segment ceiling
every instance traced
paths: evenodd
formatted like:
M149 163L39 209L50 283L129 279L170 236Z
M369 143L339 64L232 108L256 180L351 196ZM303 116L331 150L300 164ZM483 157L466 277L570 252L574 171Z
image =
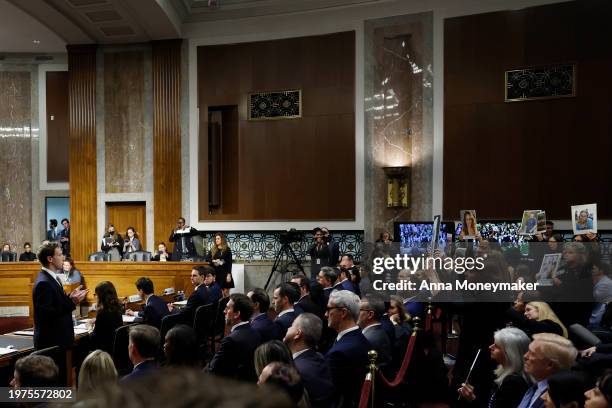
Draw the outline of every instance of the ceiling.
M391 0L211 0L212 6L208 0L0 0L0 53L64 53L66 44L121 44L136 43L175 38L180 38L183 24L204 24L208 22L306 12L386 2Z

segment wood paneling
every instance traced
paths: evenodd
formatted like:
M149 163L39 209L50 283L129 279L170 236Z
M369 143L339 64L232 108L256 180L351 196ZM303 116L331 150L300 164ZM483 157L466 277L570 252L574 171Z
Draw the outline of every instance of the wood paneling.
M612 155L612 78L609 74L612 70L612 28L602 17L612 15L612 2L600 0L561 3L509 12L500 12L447 19L445 23L444 200L444 216L449 219L458 218L460 209L477 208L479 218L504 218L519 219L524 209L543 209L551 219L569 219L571 204L598 202L599 217L612 217L612 189L606 187L612 177L610 167L604 165ZM570 98L504 103L504 72L514 68L572 62L577 64L577 97Z
M181 40L169 40L152 42L153 117L153 155L154 177L153 183L154 193L154 239L156 244L161 241L166 242L171 249L172 244L167 242L168 237L182 211L181 164L181 133L180 116L181 82Z
M355 130L354 126L355 86L355 36L353 31L328 35L229 45L198 47L198 93L200 114L199 165L199 220L352 220L355 216ZM232 158L224 157L222 165L223 208L210 214L208 206L208 109L225 106L238 106L237 138L232 138L222 147L238 152ZM261 121L247 121L247 96L249 92L302 89L303 117L298 119Z
M107 217L108 223L115 225L115 230L125 238L127 235L127 227L134 227L141 243L142 250L146 250L146 208L145 203L107 203Z
M83 260L98 247L97 226L97 189L96 166L96 103L96 45L84 45L82 46L68 46L69 86L69 157L71 232L71 254L74 260Z
M47 136L47 182L52 182L67 183L69 180L69 131L68 127L69 105L68 78L69 76L67 71L54 71L46 73L46 112L47 116L46 120Z

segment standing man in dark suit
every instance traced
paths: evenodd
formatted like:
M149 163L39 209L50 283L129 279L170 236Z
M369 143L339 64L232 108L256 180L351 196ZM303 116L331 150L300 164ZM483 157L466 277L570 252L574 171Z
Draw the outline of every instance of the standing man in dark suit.
M294 304L299 298L299 287L294 283L284 282L279 284L274 291L273 300L275 311L277 312L277 316L274 322L278 327L278 339L282 341L288 329L291 325L296 316L296 313L294 309Z
M322 230L318 227L313 230L314 238L314 242L310 247L308 252L311 258L311 279L315 281L320 270L325 266L335 266L338 261L334 262L332 259L331 249L324 237Z
M291 282L295 283L299 288L300 292L300 296L298 300L294 303L294 309L298 315L305 312L314 314L318 316L322 317L325 311L315 303L311 298L310 293L311 281L304 274L300 273L292 277Z
M145 302L144 310L137 313L129 309L125 311L128 316L133 316L135 315L143 319L143 323L153 326L159 329L161 326L161 321L169 312L166 302L161 298L155 295L154 294L154 285L150 278L142 277L136 281L136 286L139 295Z
M89 290L82 290L81 286L71 292L69 296L65 294L62 284L57 274L61 272L64 259L62 252L57 243L50 243L42 247L37 255L42 268L38 275L33 288L34 326L34 345L36 349L41 349L54 346L66 349L72 346L74 342L74 334L72 312L75 308L86 296Z
M358 324L361 329L363 334L369 342L372 347L378 354L377 362L380 364L384 374L388 373L384 370L389 368L392 358L392 354L391 343L389 337L383 328L380 319L384 315L385 311L384 301L378 296L371 294L362 298L359 304L359 315Z
M269 296L265 290L261 288L255 288L248 292L247 295L253 303L253 314L251 318L251 327L260 334L262 343L279 338L278 332L279 328L270 318L268 315L268 311L270 307L270 300Z
M58 223L57 219L50 219L49 224L49 230L47 230L47 232L46 237L49 242L58 242L60 238L61 232L58 228Z
M313 408L324 407L326 408L331 406L333 401L333 389L334 387L329 366L327 362L323 356L315 350L316 345L319 341L322 331L322 322L320 318L311 313L301 313L294 321L292 325L287 332L284 341L292 353L294 363L301 377L310 398Z
M172 303L167 304L168 310L173 313L179 313L182 317L184 322L191 325L193 322L197 308L204 305L212 303L209 295L209 291L204 284L205 276L213 267L207 266L198 266L193 268L191 272L191 283L195 286L194 290L189 297L185 306L178 311L174 310L174 307Z
M219 349L205 370L217 375L234 378L245 381L255 382L257 378L254 366L254 354L255 350L261 342L259 333L252 328L249 322L253 309L253 304L249 298L243 294L232 294L225 310L225 314L226 326L230 327L230 334L221 341Z
M180 217L177 221L177 227L172 232L168 240L175 243L172 253L172 261L192 261L197 255L197 254L193 240L193 236L197 235L198 231L194 228L187 225L184 218Z
M122 378L122 381L128 381L136 379L147 373L156 370L158 365L155 359L158 354L160 345L160 333L158 329L152 326L142 324L130 328L129 333L128 353L130 360L134 366L133 371L129 374Z
M335 401L337 407L356 407L358 403L361 389L367 371L368 361L368 352L371 347L356 323L359 315L359 298L355 293L344 290L332 291L328 302L327 311L328 325L338 333L336 341L330 350L326 353L325 357L330 367L333 381L335 386Z
M70 250L70 223L68 219L64 218L61 222L64 228L60 234L60 241L64 257L71 257Z
M340 247L338 242L333 239L331 233L327 227L320 227L323 234L323 240L328 243L330 250L330 260L333 267L338 263L340 256Z
M206 272L204 284L208 290L208 295L210 303L217 303L223 296L222 288L216 281L216 274L215 269L209 266L205 268Z
M326 301L328 300L330 295L334 288L335 283L338 278L338 274L337 270L331 267L322 267L319 273L317 278L319 284L323 287L324 295L326 297Z

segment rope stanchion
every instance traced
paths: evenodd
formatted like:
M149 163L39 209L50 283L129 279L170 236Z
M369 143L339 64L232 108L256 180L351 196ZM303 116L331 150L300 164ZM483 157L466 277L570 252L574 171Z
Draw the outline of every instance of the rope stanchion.
M368 353L368 357L370 361L369 367L369 371L362 386L360 398L358 408L367 408L371 393L371 403L372 408L374 408L374 384L373 380L375 376L377 369L376 365L377 353L375 350L370 350Z
M425 331L427 332L431 330L433 316L432 311L432 305L430 301L427 306L427 310L425 322Z
M388 387L392 388L398 386L402 381L409 365L411 358L415 345L417 334L420 329L418 326L420 320L417 316L414 320L415 324L412 335L410 338L406 352L399 371L394 380L392 381L387 380L384 376L380 371L378 372L379 376L384 384Z

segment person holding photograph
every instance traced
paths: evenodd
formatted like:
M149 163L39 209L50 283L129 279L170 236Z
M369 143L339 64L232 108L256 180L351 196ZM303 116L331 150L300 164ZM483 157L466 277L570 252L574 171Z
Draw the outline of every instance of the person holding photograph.
M475 211L471 210L464 210L462 214L462 229L460 233L460 240L471 239L475 239L480 240L481 236L478 232L477 227L477 223L475 213Z

